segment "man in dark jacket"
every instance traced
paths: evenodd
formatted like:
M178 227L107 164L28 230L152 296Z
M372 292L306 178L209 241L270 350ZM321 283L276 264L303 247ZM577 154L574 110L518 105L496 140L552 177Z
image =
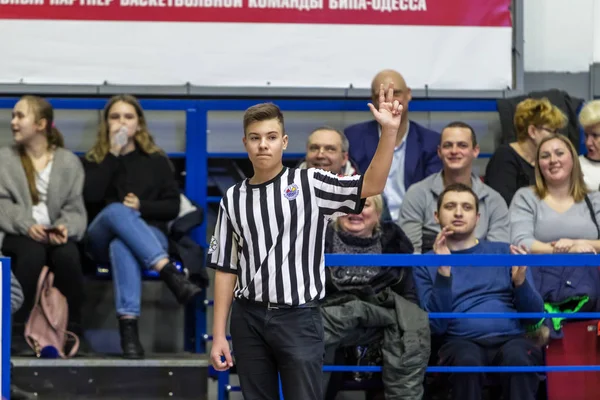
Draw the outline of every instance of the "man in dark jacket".
M431 130L409 119L409 104L412 99L412 94L403 77L399 72L392 70L383 70L376 75L372 82L372 102L377 108L378 100L377 92L381 84L387 85L392 81L394 85L394 100L398 100L403 107L402 119L397 135L392 164L384 192L384 198L390 214L385 219L397 220L404 195L411 185L441 170L442 164L437 152L440 137L439 133ZM349 155L357 164L360 170L365 171L374 155L380 135L380 130L377 122L373 120L349 126L344 132L349 142Z

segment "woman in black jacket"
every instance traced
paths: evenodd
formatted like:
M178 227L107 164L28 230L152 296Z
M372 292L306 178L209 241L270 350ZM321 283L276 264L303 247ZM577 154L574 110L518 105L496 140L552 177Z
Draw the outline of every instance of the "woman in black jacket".
M180 195L170 162L163 151L156 145L148 130L142 108L134 97L127 95L114 96L107 104L99 129L97 142L86 155L84 162L86 177L84 189L84 198L91 222L87 235L87 250L97 263L110 263L115 291L115 299L121 337L121 343L124 358L142 358L144 354L138 335L137 319L140 315L141 297L142 268L156 270L181 304L186 303L202 291L178 271L168 255L167 223L177 217L180 205Z
M414 250L411 241L397 224L389 221L382 222L381 217L384 206L382 196L378 195L367 199L360 215L348 215L338 218L327 227L325 245L325 253L363 254L412 254ZM326 292L328 296L340 291L346 291L361 292L367 294L375 294L388 287L392 287L395 292L413 303L418 305L416 291L410 267L383 267L356 266L352 267L326 267Z
M395 222L381 220L384 207L382 196L378 195L367 199L361 213L357 215L348 215L338 218L327 227L325 242L325 253L362 254L412 254L414 250L411 241ZM346 294L355 295L367 302L377 294L389 288L394 292L418 306L417 295L410 267L348 266L341 267L329 266L326 269L326 298L323 305L343 303L349 299ZM367 340L371 343L362 343L358 346L344 347L337 349L334 356L328 353L327 361L339 364L382 365L381 340L374 337ZM342 386L344 376L340 373L333 373L329 379L325 396L326 400L334 399ZM370 380L372 373L352 373L354 379L361 381ZM357 332L345 332L346 337L340 342L355 342Z

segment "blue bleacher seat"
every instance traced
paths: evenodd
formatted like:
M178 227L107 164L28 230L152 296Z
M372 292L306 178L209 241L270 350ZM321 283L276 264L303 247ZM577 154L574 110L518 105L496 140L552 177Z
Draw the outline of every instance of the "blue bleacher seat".
M110 266L102 265L97 265L96 270L96 277L101 278L110 278L111 276ZM142 278L149 280L159 279L159 273L154 270L142 269ZM182 264L179 262L175 262L175 266L180 272L184 271Z

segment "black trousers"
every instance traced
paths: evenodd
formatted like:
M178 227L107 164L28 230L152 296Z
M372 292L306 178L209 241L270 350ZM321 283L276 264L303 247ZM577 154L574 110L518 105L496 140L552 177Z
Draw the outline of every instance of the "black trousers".
M81 307L84 299L83 274L79 250L75 242L69 241L63 245L55 246L38 242L27 236L19 235L6 235L2 247L2 253L6 256L11 258L11 269L22 286L24 297L24 302L20 310L15 313L13 318L15 325L20 326L25 323L33 306L36 294L38 278L43 267L47 265L55 275L54 285L67 299L69 310L69 323L81 324Z
M543 365L543 356L540 347L528 339L520 337L498 340L484 340L476 342L471 340L455 338L447 340L440 349L440 361L442 365L451 366L536 366ZM494 373L486 375L492 380L497 380L502 386L504 400L535 400L540 380L537 373ZM485 374L456 373L449 376L452 383L452 400L481 400Z
M230 327L234 358L236 365L244 400L279 400L279 387L278 372L281 379L283 395L286 400L320 400L323 395L323 384L322 371L324 356L324 331L319 307L309 307L270 309L263 305L236 299L232 308Z

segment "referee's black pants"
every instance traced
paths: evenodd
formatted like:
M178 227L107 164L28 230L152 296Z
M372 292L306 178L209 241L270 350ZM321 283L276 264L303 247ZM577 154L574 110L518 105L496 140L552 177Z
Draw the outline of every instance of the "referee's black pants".
M242 300L235 300L232 309L230 330L232 339L233 354L244 400L279 400L279 373L281 380L284 400L320 400L323 395L323 384L322 371L324 356L324 331L319 307L306 307L271 309L265 305Z

